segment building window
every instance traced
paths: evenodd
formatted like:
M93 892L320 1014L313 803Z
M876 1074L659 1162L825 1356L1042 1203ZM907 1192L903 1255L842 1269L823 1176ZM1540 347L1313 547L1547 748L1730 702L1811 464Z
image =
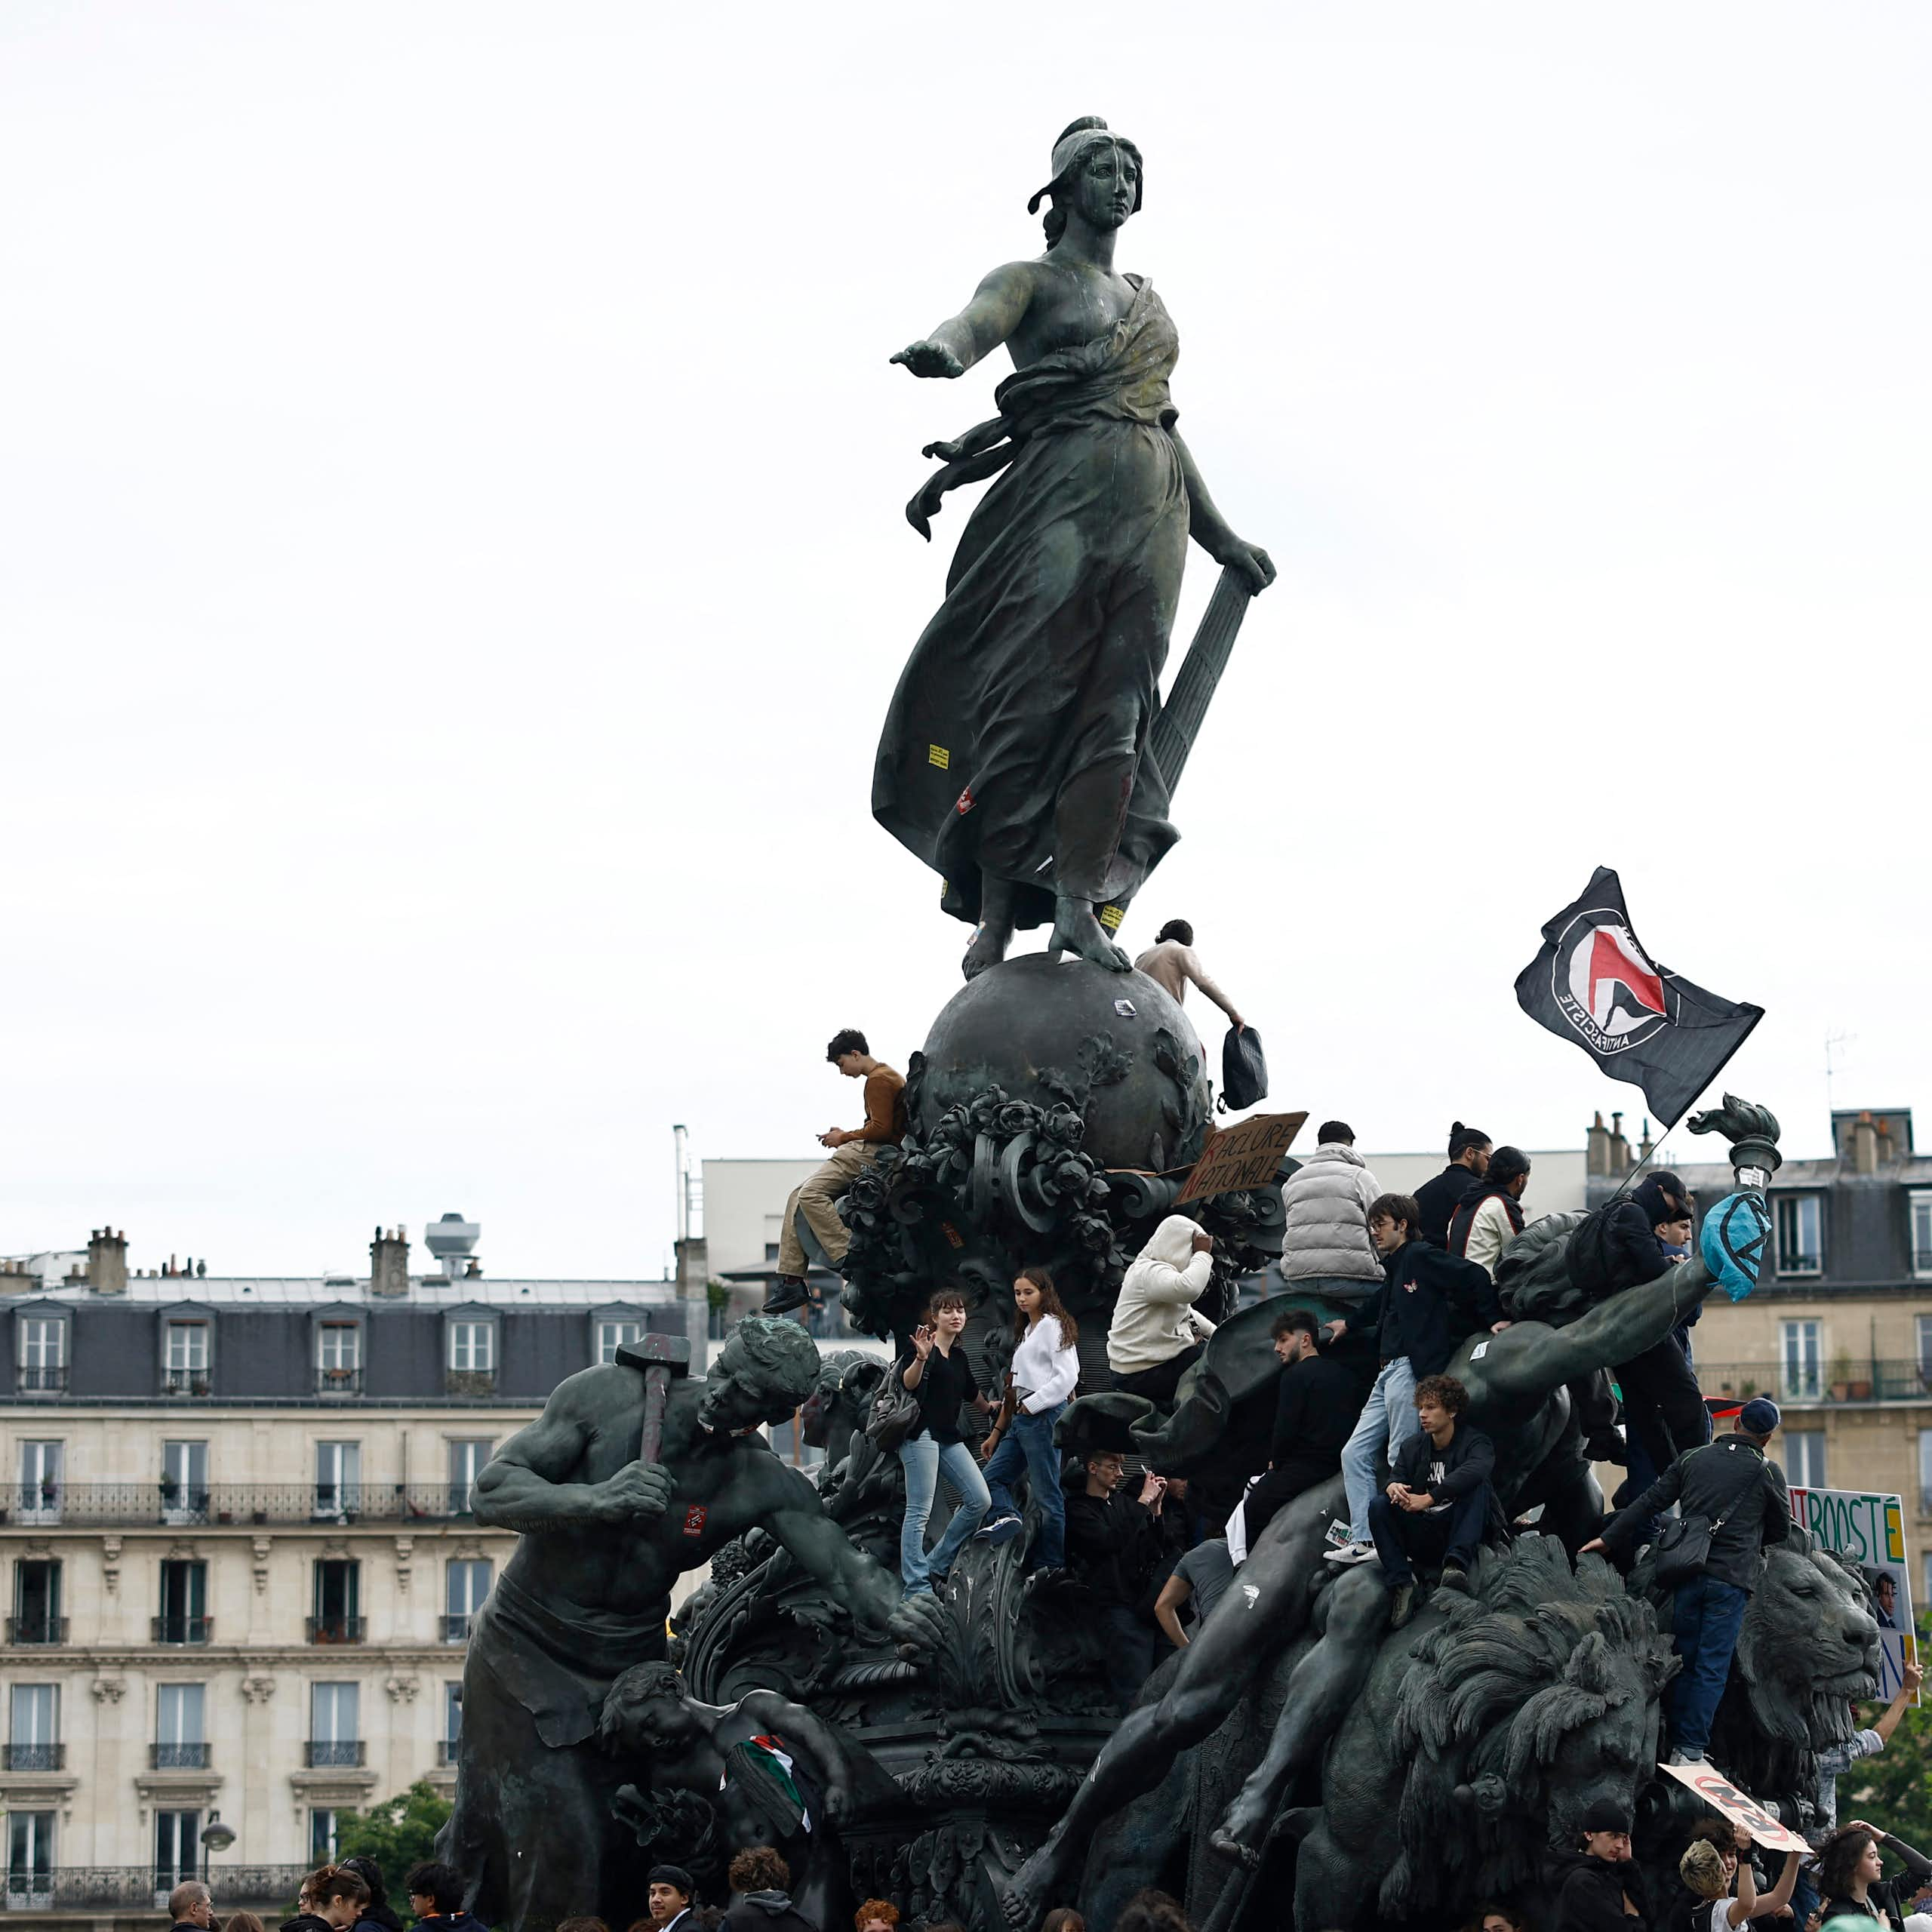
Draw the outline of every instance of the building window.
M159 1614L155 1620L153 1641L170 1644L205 1644L211 1640L213 1620L207 1614L207 1564L200 1560L167 1559L162 1561Z
M1822 1391L1822 1355L1821 1322L1816 1319L1787 1320L1782 1324L1783 1400L1789 1401L1818 1400Z
M203 1395L209 1393L211 1347L208 1323L203 1320L171 1320L167 1325L165 1364L166 1388L169 1392Z
M311 1685L311 1716L308 1760L310 1767L352 1767L361 1764L363 1748L359 1736L359 1686L353 1682L318 1682Z
M316 1475L313 1513L318 1517L340 1517L358 1513L361 1507L360 1487L360 1444L354 1441L318 1441L316 1444Z
M1909 1197L1909 1232L1912 1272L1918 1277L1932 1277L1932 1192L1913 1192Z
M68 1624L62 1613L62 1566L60 1559L25 1558L15 1564L14 1614L8 1624L9 1641L16 1644L65 1644Z
M449 1367L452 1373L475 1374L494 1374L494 1323L487 1320L460 1320L451 1322L449 1328Z
M1777 1272L1781 1277L1816 1275L1822 1272L1821 1202L1816 1195L1783 1195L1775 1197L1777 1239Z
M8 1903L11 1909L43 1908L51 1904L53 1889L54 1812L13 1810L8 1813Z
M314 1866L334 1863L337 1855L337 1812L332 1809L316 1807L311 1809L309 1863Z
M319 1393L353 1393L360 1390L361 1376L360 1324L353 1321L321 1322L317 1330L317 1385Z
M313 1614L309 1623L309 1641L318 1644L358 1644L364 1641L365 1625L359 1609L359 1562L354 1559L318 1559L314 1564Z
M494 1565L485 1559L454 1559L446 1566L446 1606L443 1633L445 1642L463 1642L469 1638L472 1620L491 1591Z
M493 1455L494 1439L465 1438L448 1441L448 1509L452 1515L465 1515L473 1513L473 1490L477 1478Z
M451 1765L457 1761L461 1732L461 1684L460 1681L446 1681L445 1685L443 1730L440 1754L442 1763ZM1927 1562L1932 1564L1932 1554L1928 1554ZM1928 1595L1927 1601L1932 1601L1932 1595Z
M171 1524L205 1521L208 1507L208 1444L205 1440L164 1441L161 1487L163 1518Z
M1826 1487L1826 1435L1823 1429L1786 1429L1776 1439L1779 1460L1790 1486L1814 1488Z
M1915 1318L1918 1371L1921 1386L1932 1387L1932 1315L1921 1314Z
M205 1686L200 1683L182 1684L164 1683L157 1688L155 1740L152 1763L155 1770L206 1768L210 1761L205 1724Z
M63 1768L59 1733L59 1687L54 1684L15 1683L11 1690L8 1737L5 1767L10 1771L58 1771Z
M176 1886L199 1877L201 1814L198 1810L170 1810L155 1812L154 1890L158 1894L171 1891Z
M18 1386L22 1392L63 1390L66 1387L66 1321L63 1317L24 1316L20 1318L17 1330Z
M596 1360L600 1364L614 1363L619 1347L636 1343L646 1331L646 1322L633 1318L601 1320L598 1325L598 1346Z
M19 1445L19 1509L22 1521L27 1523L57 1523L60 1521L62 1480L63 1444L57 1441L22 1441Z

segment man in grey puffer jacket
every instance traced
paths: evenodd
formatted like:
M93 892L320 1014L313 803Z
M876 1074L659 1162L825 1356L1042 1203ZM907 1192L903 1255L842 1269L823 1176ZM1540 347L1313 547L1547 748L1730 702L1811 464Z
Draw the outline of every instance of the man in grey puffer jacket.
M1376 1178L1354 1149L1352 1130L1346 1123L1330 1120L1318 1128L1318 1145L1281 1189L1286 1217L1281 1270L1285 1281L1297 1287L1340 1290L1346 1298L1358 1299L1383 1282L1385 1266L1367 1230L1367 1208L1380 1192Z

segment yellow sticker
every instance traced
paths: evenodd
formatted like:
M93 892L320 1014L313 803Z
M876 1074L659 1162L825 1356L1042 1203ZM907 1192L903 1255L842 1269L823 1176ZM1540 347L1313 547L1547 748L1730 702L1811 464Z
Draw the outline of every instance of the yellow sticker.
M950 755L949 749L937 745L928 744L928 758L930 764L940 769L949 768Z
M1110 932L1118 931L1124 917L1124 909L1117 905L1109 904L1100 909L1097 916L1103 927Z

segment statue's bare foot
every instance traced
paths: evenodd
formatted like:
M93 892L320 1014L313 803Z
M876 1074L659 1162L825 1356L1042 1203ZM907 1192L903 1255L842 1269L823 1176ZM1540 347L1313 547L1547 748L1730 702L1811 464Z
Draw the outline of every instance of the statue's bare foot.
M1048 1902L1056 1896L1060 1887L1058 1850L1061 1833L1057 1830L1041 1847L1020 1869L1000 1891L1000 1905L1008 1932L1035 1932L1048 1909Z
M1054 952L1068 952L1109 971L1124 973L1131 969L1127 954L1110 940L1089 903L1084 900L1062 897L1057 900L1049 950Z
M1014 930L1011 922L984 920L977 928L961 962L964 980L971 981L990 967L1003 961L1012 941Z
M1258 1854L1230 1833L1226 1823L1211 1834L1210 1848L1217 1855L1232 1863L1244 1866L1251 1869L1257 1869L1260 1860Z

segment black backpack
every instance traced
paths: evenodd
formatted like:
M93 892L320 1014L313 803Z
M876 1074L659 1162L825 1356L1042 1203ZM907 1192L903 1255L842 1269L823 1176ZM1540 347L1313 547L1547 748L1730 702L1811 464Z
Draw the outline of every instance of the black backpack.
M1220 1112L1242 1111L1254 1106L1268 1097L1268 1080L1263 1046L1258 1033L1254 1027L1238 1028L1230 1026L1225 1035L1223 1048L1222 1091L1218 1104Z

